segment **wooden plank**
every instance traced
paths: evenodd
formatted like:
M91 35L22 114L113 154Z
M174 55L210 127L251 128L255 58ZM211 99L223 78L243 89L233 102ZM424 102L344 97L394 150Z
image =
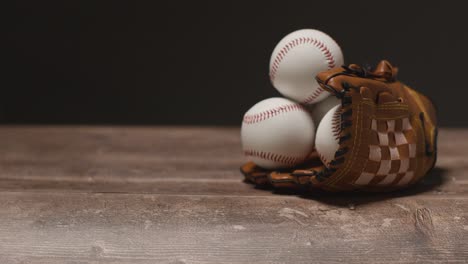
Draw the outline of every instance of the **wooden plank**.
M3 149L0 153L0 190L69 191L140 193L152 193L169 194L174 193L224 195L249 195L253 192L257 195L270 195L270 192L262 192L244 184L238 168L243 161L238 128L230 128L156 127L59 127L5 126L0 128L0 145ZM468 161L465 153L468 148L468 141L464 140L468 135L468 130L444 129L440 132L438 168L418 188L428 190L423 194L458 193L466 193L468 189Z
M466 155L468 130L441 130L438 167L419 185L405 191L383 194L336 194L321 192L306 194L282 194L256 189L251 185L243 183L237 167L244 161L241 154L238 128L90 127L0 127L0 263L249 263L415 263L466 263L468 255L468 180Z
M157 195L61 193L2 192L0 196L0 263L214 263L430 263L465 263L468 259L468 196L451 196L405 197L342 205L343 200L330 197L309 199L292 196L265 196Z

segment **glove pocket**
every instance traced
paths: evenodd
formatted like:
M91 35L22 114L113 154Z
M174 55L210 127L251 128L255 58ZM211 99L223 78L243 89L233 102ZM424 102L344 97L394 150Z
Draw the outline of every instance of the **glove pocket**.
M392 102L381 104L377 104L372 100L363 99L359 102L353 103L352 108L352 124L349 129L345 129L342 133L349 134L349 140L342 142L340 148L348 149L347 153L342 156L343 162L323 183L323 188L331 190L346 190L389 191L405 187L415 182L422 176L421 169L422 165L419 157L422 153L424 137L418 117L412 114L407 104L400 102Z

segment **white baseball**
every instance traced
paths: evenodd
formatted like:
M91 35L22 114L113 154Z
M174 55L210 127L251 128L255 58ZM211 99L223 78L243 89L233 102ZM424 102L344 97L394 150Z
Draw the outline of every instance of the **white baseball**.
M318 126L315 142L315 146L318 153L323 163L328 167L330 162L334 159L336 151L339 149L339 141L341 129L341 105L337 105L328 111L322 119Z
M325 92L318 84L315 77L318 73L336 67L343 65L343 55L341 50L337 43L328 35L320 31L312 29L303 29L291 33L283 38L277 45L272 54L270 61L270 79L274 87L283 95L298 102L305 104L312 104L320 101L327 97L330 93Z
M310 109L314 123L319 124L327 112L334 107L339 104L341 104L341 100L340 100L334 96L330 96L315 104L311 105L307 105L307 108Z
M242 146L244 153L250 161L261 167L269 169L292 167L303 162L311 152L314 146L315 126L313 121L307 110L301 105L288 99L282 98L271 98L259 102L249 109L244 116L241 131Z

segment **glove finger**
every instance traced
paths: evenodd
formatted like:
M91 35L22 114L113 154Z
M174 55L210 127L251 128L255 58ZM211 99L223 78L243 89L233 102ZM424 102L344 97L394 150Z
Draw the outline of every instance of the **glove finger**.
M245 178L246 181L259 185L264 185L268 184L268 171L260 168L261 167L256 166L253 162L247 162L247 163L243 165L240 169L243 174L244 174Z
M369 99L373 101L374 103L376 99L375 96L375 94L367 87L362 86L364 87L360 87L360 93L363 99L364 98Z
M399 101L398 97L388 92L380 92L377 96L377 104L382 104L386 103L395 102Z
M388 61L384 60L382 60L377 66L373 73L374 75L378 76L387 80L391 80L395 78L394 73L396 74L393 69L393 67Z
M296 177L293 176L289 173L273 172L268 175L268 179L271 184L276 188L296 188L298 187L298 183Z

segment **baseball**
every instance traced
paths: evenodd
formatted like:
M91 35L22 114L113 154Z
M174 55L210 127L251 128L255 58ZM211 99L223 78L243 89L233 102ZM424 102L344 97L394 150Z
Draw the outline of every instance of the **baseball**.
M282 98L271 98L259 102L249 109L244 116L241 131L241 137L243 150L246 157L257 165L264 168L269 169L283 168L292 167L303 162L311 152L314 146L315 126L313 121L307 110L301 105L288 99Z
M328 167L330 162L334 160L336 151L339 149L339 141L341 130L341 105L337 105L328 111L322 119L318 126L315 142L315 146L318 153L324 165Z
M285 37L278 43L273 52L270 61L270 79L274 87L284 96L294 100L303 104L312 104L320 101L326 98L329 94L322 89L315 80L315 76L320 72L343 65L344 62L342 52L337 43L328 35L320 31L312 29L303 29L291 33Z
M341 100L340 100L334 96L330 96L315 104L305 106L310 110L313 119L316 124L320 124L321 121L327 112L334 107L339 104L341 104Z

